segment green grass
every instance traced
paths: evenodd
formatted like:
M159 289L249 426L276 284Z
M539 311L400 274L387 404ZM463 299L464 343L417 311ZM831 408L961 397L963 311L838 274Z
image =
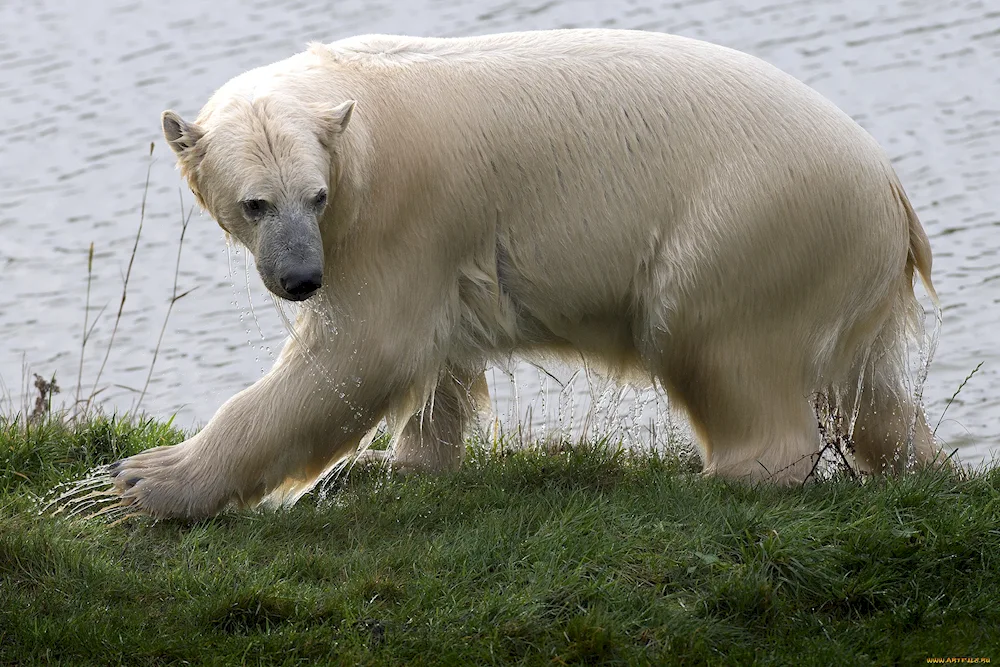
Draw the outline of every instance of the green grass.
M666 664L925 664L926 657L1000 657L1000 471L960 477L930 471L887 482L838 479L788 491L699 478L689 457L629 456L601 447L491 454L474 450L462 472L437 478L389 478L361 469L329 488L325 500L313 493L289 511L228 513L194 525L133 519L120 524L39 517L36 497L100 464L154 445L176 442L183 436L168 425L99 418L75 428L0 421L0 664Z

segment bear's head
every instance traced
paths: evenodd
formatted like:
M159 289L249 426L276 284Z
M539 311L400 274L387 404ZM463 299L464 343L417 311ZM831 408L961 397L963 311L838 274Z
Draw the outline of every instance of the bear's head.
M336 144L349 123L356 101L350 100L332 108L318 109L272 95L252 100L235 98L202 114L197 123L187 122L171 110L162 114L163 132L199 204L209 212L226 232L247 247L254 256L257 269L266 288L280 298L296 301L307 299L323 285L324 250L320 224L336 186Z

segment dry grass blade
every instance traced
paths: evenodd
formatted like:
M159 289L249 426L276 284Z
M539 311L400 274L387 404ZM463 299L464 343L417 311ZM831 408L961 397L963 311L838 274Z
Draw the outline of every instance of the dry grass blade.
M141 206L139 223L128 264L123 280L122 294L115 320L105 353L104 357L93 384L93 388L84 405L83 412L88 413L98 392L98 385L109 358L120 323L127 297L128 286L143 227L151 173L153 163L152 156L155 144L151 142L149 153L150 160L147 170Z
M936 435L937 431L943 420L948 409L968 382L981 368L985 362L981 361L965 378L960 384L956 390L948 400L933 430L932 435Z
M93 272L94 243L92 241L89 247L87 267L87 282L85 302L85 310L78 375L73 404L74 410L79 406L85 353L88 340L93 329L89 324L90 299L92 286Z
M195 288L190 289L178 295L178 286L179 270L184 240L189 223L194 210L193 206L189 208L187 214L184 213L184 205L182 192L178 190L181 208L181 230L176 259L172 291L168 306L153 354L146 380L134 407L134 412L138 413L141 404L147 392L172 310L175 303L192 292Z

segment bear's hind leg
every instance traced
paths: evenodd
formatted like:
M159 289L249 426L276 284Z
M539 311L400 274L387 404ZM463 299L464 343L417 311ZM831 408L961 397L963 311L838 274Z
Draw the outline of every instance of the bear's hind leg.
M820 449L820 436L813 408L804 397L787 395L781 398L772 395L769 406L758 406L768 411L736 431L731 430L734 424L727 424L719 428L713 418L701 426L712 448L712 457L706 461L704 474L736 479L769 481L787 485L800 484L806 481L813 471Z
M900 474L905 470L909 457L908 443L912 441L915 462L919 465L945 462L947 458L938 448L923 413L905 379L905 350L902 349L900 327L890 320L883 329L865 360L857 365L853 378L861 378L861 397L856 400L858 388L856 381L844 391L844 409L850 412L857 408L857 413L852 436L856 463L862 471L878 474Z
M739 341L730 338L687 345L672 343L670 357L661 376L671 396L684 407L701 442L704 454L704 473L733 479L764 480L790 485L804 482L812 471L820 446L818 425L803 380L804 376L795 354L761 355L768 348L749 349Z

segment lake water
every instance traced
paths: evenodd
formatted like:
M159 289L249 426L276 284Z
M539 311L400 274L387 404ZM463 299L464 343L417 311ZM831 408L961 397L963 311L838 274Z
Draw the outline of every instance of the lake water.
M91 321L106 307L88 344L83 373L85 395L95 380L111 331L140 214L147 168L151 169L144 223L121 324L100 384L108 388L98 396L110 407L129 408L143 387L171 293L183 207L192 205L159 132L159 113L168 107L192 118L214 89L238 72L292 55L312 40L329 41L364 32L452 36L522 29L604 26L672 32L713 41L760 56L812 85L848 112L886 147L930 236L935 255L934 276L945 314L939 346L925 389L929 418L935 424L950 396L977 364L984 363L948 410L938 435L967 462L989 461L1000 448L1000 186L1000 11L991 1L939 0L682 0L678 1L536 0L529 2L414 0L410 2L282 0L157 2L38 0L0 3L0 341L0 369L8 411L24 404L29 371L56 376L64 391L55 400L72 399L77 377L87 281L88 246L94 243ZM228 252L218 226L206 215L194 214L184 242L178 282L180 292L195 288L174 307L142 409L188 428L204 423L227 397L256 380L271 364L283 337L280 321L243 255ZM663 406L633 392L591 391L581 375L565 390L537 368L518 365L491 374L501 416L537 431L556 426L579 429L590 400L616 408L606 423L627 423L633 432ZM149 142L158 142L150 167Z

